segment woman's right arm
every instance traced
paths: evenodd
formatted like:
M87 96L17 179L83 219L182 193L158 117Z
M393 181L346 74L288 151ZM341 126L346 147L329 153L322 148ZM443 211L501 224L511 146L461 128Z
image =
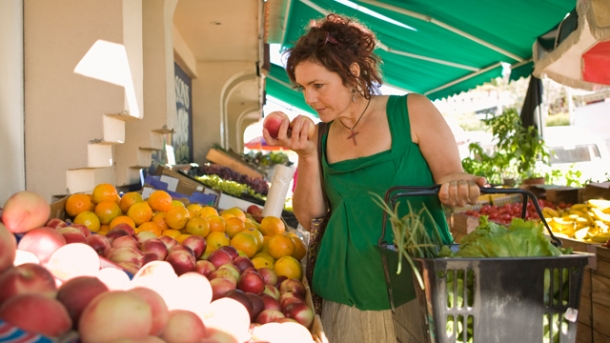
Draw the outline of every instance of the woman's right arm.
M298 175L296 187L293 197L293 206L295 215L300 224L308 231L310 228L310 223L312 219L324 216L327 212L327 208L323 197L321 185L321 179L317 144L318 138L317 127L312 137L308 137L310 121L299 116L294 119L290 137L288 135L289 122L286 118L282 123L279 130L277 139L272 138L269 134L268 130L263 129L263 136L269 145L278 145L296 152L299 156L298 167Z

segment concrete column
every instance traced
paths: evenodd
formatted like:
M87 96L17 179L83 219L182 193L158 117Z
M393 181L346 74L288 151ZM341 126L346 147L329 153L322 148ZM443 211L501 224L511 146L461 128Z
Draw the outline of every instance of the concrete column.
M26 188L25 177L24 115L24 94L23 55L23 0L0 1L0 76L0 129L0 207L13 194Z

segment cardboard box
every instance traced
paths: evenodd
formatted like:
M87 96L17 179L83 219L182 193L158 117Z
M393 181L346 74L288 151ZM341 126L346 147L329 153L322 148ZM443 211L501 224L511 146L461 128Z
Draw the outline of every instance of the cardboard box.
M206 159L214 163L222 165L230 168L240 173L248 176L254 178L263 178L262 174L239 160L219 150L211 148L208 152Z
M610 200L610 182L606 182L602 183L593 183L586 185L582 191L582 202L591 199L597 199L601 198Z
M182 198L186 198L192 203L196 203L213 206L217 206L220 195L220 193L206 186L197 180L181 173L169 169L159 165L154 174L145 176L145 184L142 190L142 196L145 200L155 190L163 190L169 193L172 197L177 199Z

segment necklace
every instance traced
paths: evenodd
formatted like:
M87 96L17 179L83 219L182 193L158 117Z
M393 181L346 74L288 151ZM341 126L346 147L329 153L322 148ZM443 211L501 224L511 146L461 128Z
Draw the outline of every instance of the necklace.
M360 116L357 121L351 128L347 126L339 119L339 121L343 126L351 131L351 134L346 138L348 139L352 139L355 146L357 145L356 139L356 135L360 133L356 131L354 131L354 129L362 118L369 106L371 101L371 99L370 98L364 110Z

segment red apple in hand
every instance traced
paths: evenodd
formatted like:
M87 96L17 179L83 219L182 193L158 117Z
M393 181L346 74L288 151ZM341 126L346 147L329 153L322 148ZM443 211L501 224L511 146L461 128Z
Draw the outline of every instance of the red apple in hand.
M277 138L279 131L281 125L284 119L289 120L288 116L284 113L279 111L274 111L266 116L263 123L263 127L268 130L269 133L272 138Z
M315 123L309 117L301 115L300 115L293 119L293 120L290 124L290 131L293 131L292 130L298 121L302 120L303 122L303 126L305 126L307 122L309 124L308 129L307 138L310 139L312 138L315 132Z

